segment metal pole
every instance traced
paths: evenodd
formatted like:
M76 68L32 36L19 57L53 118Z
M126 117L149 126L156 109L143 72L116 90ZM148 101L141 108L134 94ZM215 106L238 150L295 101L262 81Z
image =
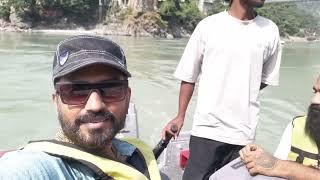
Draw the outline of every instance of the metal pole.
M104 0L99 0L99 22L101 23L102 22L103 14L103 2L102 1Z

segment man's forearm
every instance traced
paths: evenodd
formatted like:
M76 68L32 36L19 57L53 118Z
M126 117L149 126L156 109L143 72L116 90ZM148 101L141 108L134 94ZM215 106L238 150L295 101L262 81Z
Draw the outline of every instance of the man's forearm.
M195 83L191 83L183 81L181 83L179 98L179 103L178 116L183 117L183 119L184 119L187 108L190 100L193 94Z
M262 175L279 177L291 180L320 180L320 170L310 167L302 165L292 161L282 160L276 158L271 155L259 146L255 144L247 144L244 148L240 150L240 156L243 162L245 163L248 170L251 175L262 174Z
M276 176L284 178L291 180L319 180L320 178L320 170L310 167L299 164L295 162L283 160L278 160L276 167L274 172Z

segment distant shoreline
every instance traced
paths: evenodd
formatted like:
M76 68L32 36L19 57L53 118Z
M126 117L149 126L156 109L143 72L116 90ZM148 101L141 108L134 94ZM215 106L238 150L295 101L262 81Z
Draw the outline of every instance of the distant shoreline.
M315 36L309 37L302 37L291 36L287 37L283 37L280 39L286 43L302 42L320 42L320 41L319 37L313 37Z
M82 29L21 29L13 27L0 27L0 32L16 32L21 33L19 32L28 33L40 33L47 34L68 35L84 34L99 35L105 35L126 36L132 36L132 35L120 30L121 31L116 31L112 30L105 32L107 31L102 31L102 29L97 28L89 30ZM320 41L319 37L302 37L290 36L288 37L281 37L281 41L284 43L307 42L320 42ZM145 34L137 34L137 37L152 37ZM183 36L182 38L188 38L189 36L188 34L187 36ZM172 37L167 37L167 39L172 39Z
M38 27L32 28L24 29L9 25L1 27L1 23L0 26L0 32L7 32L28 33L35 33L52 34L71 35L82 34L86 34L107 35L123 36L142 37L150 37L161 38L172 39L174 38L172 34L166 33L167 37L155 36L147 32L142 29L137 29L133 32L127 29L125 25L119 24L113 24L109 26L98 25L94 28L91 28L87 30L83 27L79 27L78 29L54 29L36 28ZM186 38L190 37L190 34L182 34L181 38Z
M33 30L28 30L25 32L36 33L53 34L62 34L66 35L83 34L98 34L96 30L60 30L62 29L57 30L53 29L44 29L38 30L40 29L35 29Z

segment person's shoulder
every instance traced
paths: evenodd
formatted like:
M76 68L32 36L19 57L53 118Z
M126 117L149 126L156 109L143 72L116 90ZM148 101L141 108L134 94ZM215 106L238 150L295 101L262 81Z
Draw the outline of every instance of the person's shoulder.
M118 139L114 138L112 142L115 147L117 150L121 155L130 156L134 153L137 147L134 145L137 143L133 143L138 141L140 140L132 138L126 139Z
M58 158L54 157L46 153L39 151L24 150L22 149L23 150L18 150L9 152L3 155L3 156L0 160L0 162L5 161L9 161L13 160L20 161L42 161L42 160L46 161L50 161L54 159L56 160L60 158Z
M213 28L219 26L220 23L225 21L223 19L224 15L225 17L226 11L224 11L222 12L208 16L204 18L198 23L196 29L194 30L201 34L207 34L207 30L208 31Z
M60 166L64 166L63 161L59 158L50 155L43 152L37 151L18 150L16 151L9 152L3 155L0 159L0 177L11 176L18 177L15 179L19 179L24 176L29 177L40 177L44 178L48 177L50 180L50 177L57 177L57 173L56 169Z
M292 121L292 123L291 123L293 127L297 124L305 124L307 116L305 115L298 115L300 116L295 116Z
M272 21L272 20L262 16L258 15L258 18L257 19L259 23L264 25L264 27L268 27L266 28L276 30L278 31L278 27L277 24Z
M219 20L223 20L226 16L227 18L226 14L227 16L227 11L222 11L222 12L215 14L210 15L201 20L200 23L210 25L208 24L213 25L211 24Z

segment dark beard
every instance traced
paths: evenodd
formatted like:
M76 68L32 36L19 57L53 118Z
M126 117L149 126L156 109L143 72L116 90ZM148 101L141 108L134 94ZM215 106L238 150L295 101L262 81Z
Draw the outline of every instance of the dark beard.
M73 124L70 123L63 119L61 112L59 110L58 116L63 133L75 144L89 151L96 151L103 150L106 146L106 145L110 144L112 140L121 129L124 128L124 124L125 120L117 120L114 115L110 112L89 112L82 116L77 117ZM113 127L109 129L104 130L98 129L88 131L89 135L85 136L80 130L80 125L84 123L97 122L97 120L102 121L112 121Z
M264 1L256 0L242 0L242 2L246 3L248 5L253 8L259 8L263 7L264 3Z
M319 150L320 148L320 104L311 104L308 109L308 113L306 122L305 131L309 136L310 138L314 140Z

